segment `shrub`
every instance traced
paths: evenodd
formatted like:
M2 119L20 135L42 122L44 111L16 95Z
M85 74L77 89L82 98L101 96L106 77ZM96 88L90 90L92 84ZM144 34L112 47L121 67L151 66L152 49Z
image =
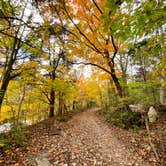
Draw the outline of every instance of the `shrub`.
M27 139L30 134L24 129L23 125L19 124L20 125L14 125L12 126L10 131L5 133L1 133L0 136L0 148L1 150L5 150L13 147L26 147L27 143Z
M18 124L20 125L12 126L11 131L11 137L13 140L13 142L15 145L20 147L21 146L26 146L27 144L27 137L29 133L27 132L22 124Z
M115 111L114 111L107 116L107 121L113 124L122 128L129 129L137 129L141 127L143 125L144 121L142 118L140 113L133 112L129 110L117 110Z

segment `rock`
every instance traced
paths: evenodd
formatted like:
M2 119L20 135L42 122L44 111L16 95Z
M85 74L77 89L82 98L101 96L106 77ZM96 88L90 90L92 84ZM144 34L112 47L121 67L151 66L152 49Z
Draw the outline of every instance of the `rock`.
M149 109L148 114L149 123L150 121L151 123L156 121L158 115L157 112L154 107L151 106Z
M49 162L47 156L49 155L46 153L42 153L44 154L39 154L35 159L35 160L37 164L37 166L51 166L53 165Z
M7 122L8 123L5 123L1 125L0 126L0 133L2 133L6 131L9 131L11 128L11 123Z
M129 105L129 109L130 108L132 112L136 112L143 113L145 111L142 104L136 104L134 105Z

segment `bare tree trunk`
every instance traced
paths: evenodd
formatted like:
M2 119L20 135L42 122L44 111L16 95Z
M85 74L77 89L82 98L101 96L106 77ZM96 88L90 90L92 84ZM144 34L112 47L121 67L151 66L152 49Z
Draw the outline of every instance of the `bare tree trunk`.
M54 117L54 112L55 98L55 92L52 88L50 94L50 106L49 117Z
M60 91L59 94L59 102L58 115L61 116L62 116L63 112L61 111L63 111L62 104L62 95Z
M55 103L55 91L52 87L50 93L50 100L49 98L50 106L49 117L54 117L54 113L55 105L54 107ZM50 77L52 81L54 81L56 77L55 70L56 72L56 69L57 65L50 73Z

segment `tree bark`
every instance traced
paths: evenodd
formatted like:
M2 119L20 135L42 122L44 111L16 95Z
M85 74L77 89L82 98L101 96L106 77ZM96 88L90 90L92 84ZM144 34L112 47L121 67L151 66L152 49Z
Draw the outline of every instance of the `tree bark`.
M76 102L77 101L73 100L72 109L75 110L76 110Z
M59 103L58 114L61 118L63 114L62 101L62 94L63 93L59 92Z
M6 73L3 79L2 78L2 83L0 91L0 112L1 110L1 109L4 97L8 86L10 80L10 76L9 72L6 72Z
M50 94L50 106L49 117L54 117L54 112L55 98L55 92L52 88Z
M115 73L115 69L113 67L111 70L111 76L113 80L113 81L115 84L119 97L123 97L122 88L120 84L119 80L116 75Z

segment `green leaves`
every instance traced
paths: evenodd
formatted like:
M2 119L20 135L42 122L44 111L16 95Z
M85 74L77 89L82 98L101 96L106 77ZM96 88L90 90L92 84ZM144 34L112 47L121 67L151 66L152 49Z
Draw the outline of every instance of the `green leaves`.
M136 9L131 17L131 24L133 27L133 29L137 30L138 33L141 37L143 33L146 35L154 32L154 30L164 25L166 19L166 15L164 9L165 9L165 5L162 1L160 4L157 4L155 0L151 1L147 0L148 1L142 2L140 7Z
M123 42L124 42L128 39L131 32L129 24L129 13L128 13L126 8L124 7L122 8L121 6L123 1L120 1L113 0L111 1L107 1L106 5L106 9L103 14L102 17L102 18L104 21L104 30L106 31L110 31L110 35L112 35L116 38L114 39L119 39ZM118 2L120 2L121 5L118 5ZM123 6L125 6L124 4ZM125 11L127 12L124 12Z

